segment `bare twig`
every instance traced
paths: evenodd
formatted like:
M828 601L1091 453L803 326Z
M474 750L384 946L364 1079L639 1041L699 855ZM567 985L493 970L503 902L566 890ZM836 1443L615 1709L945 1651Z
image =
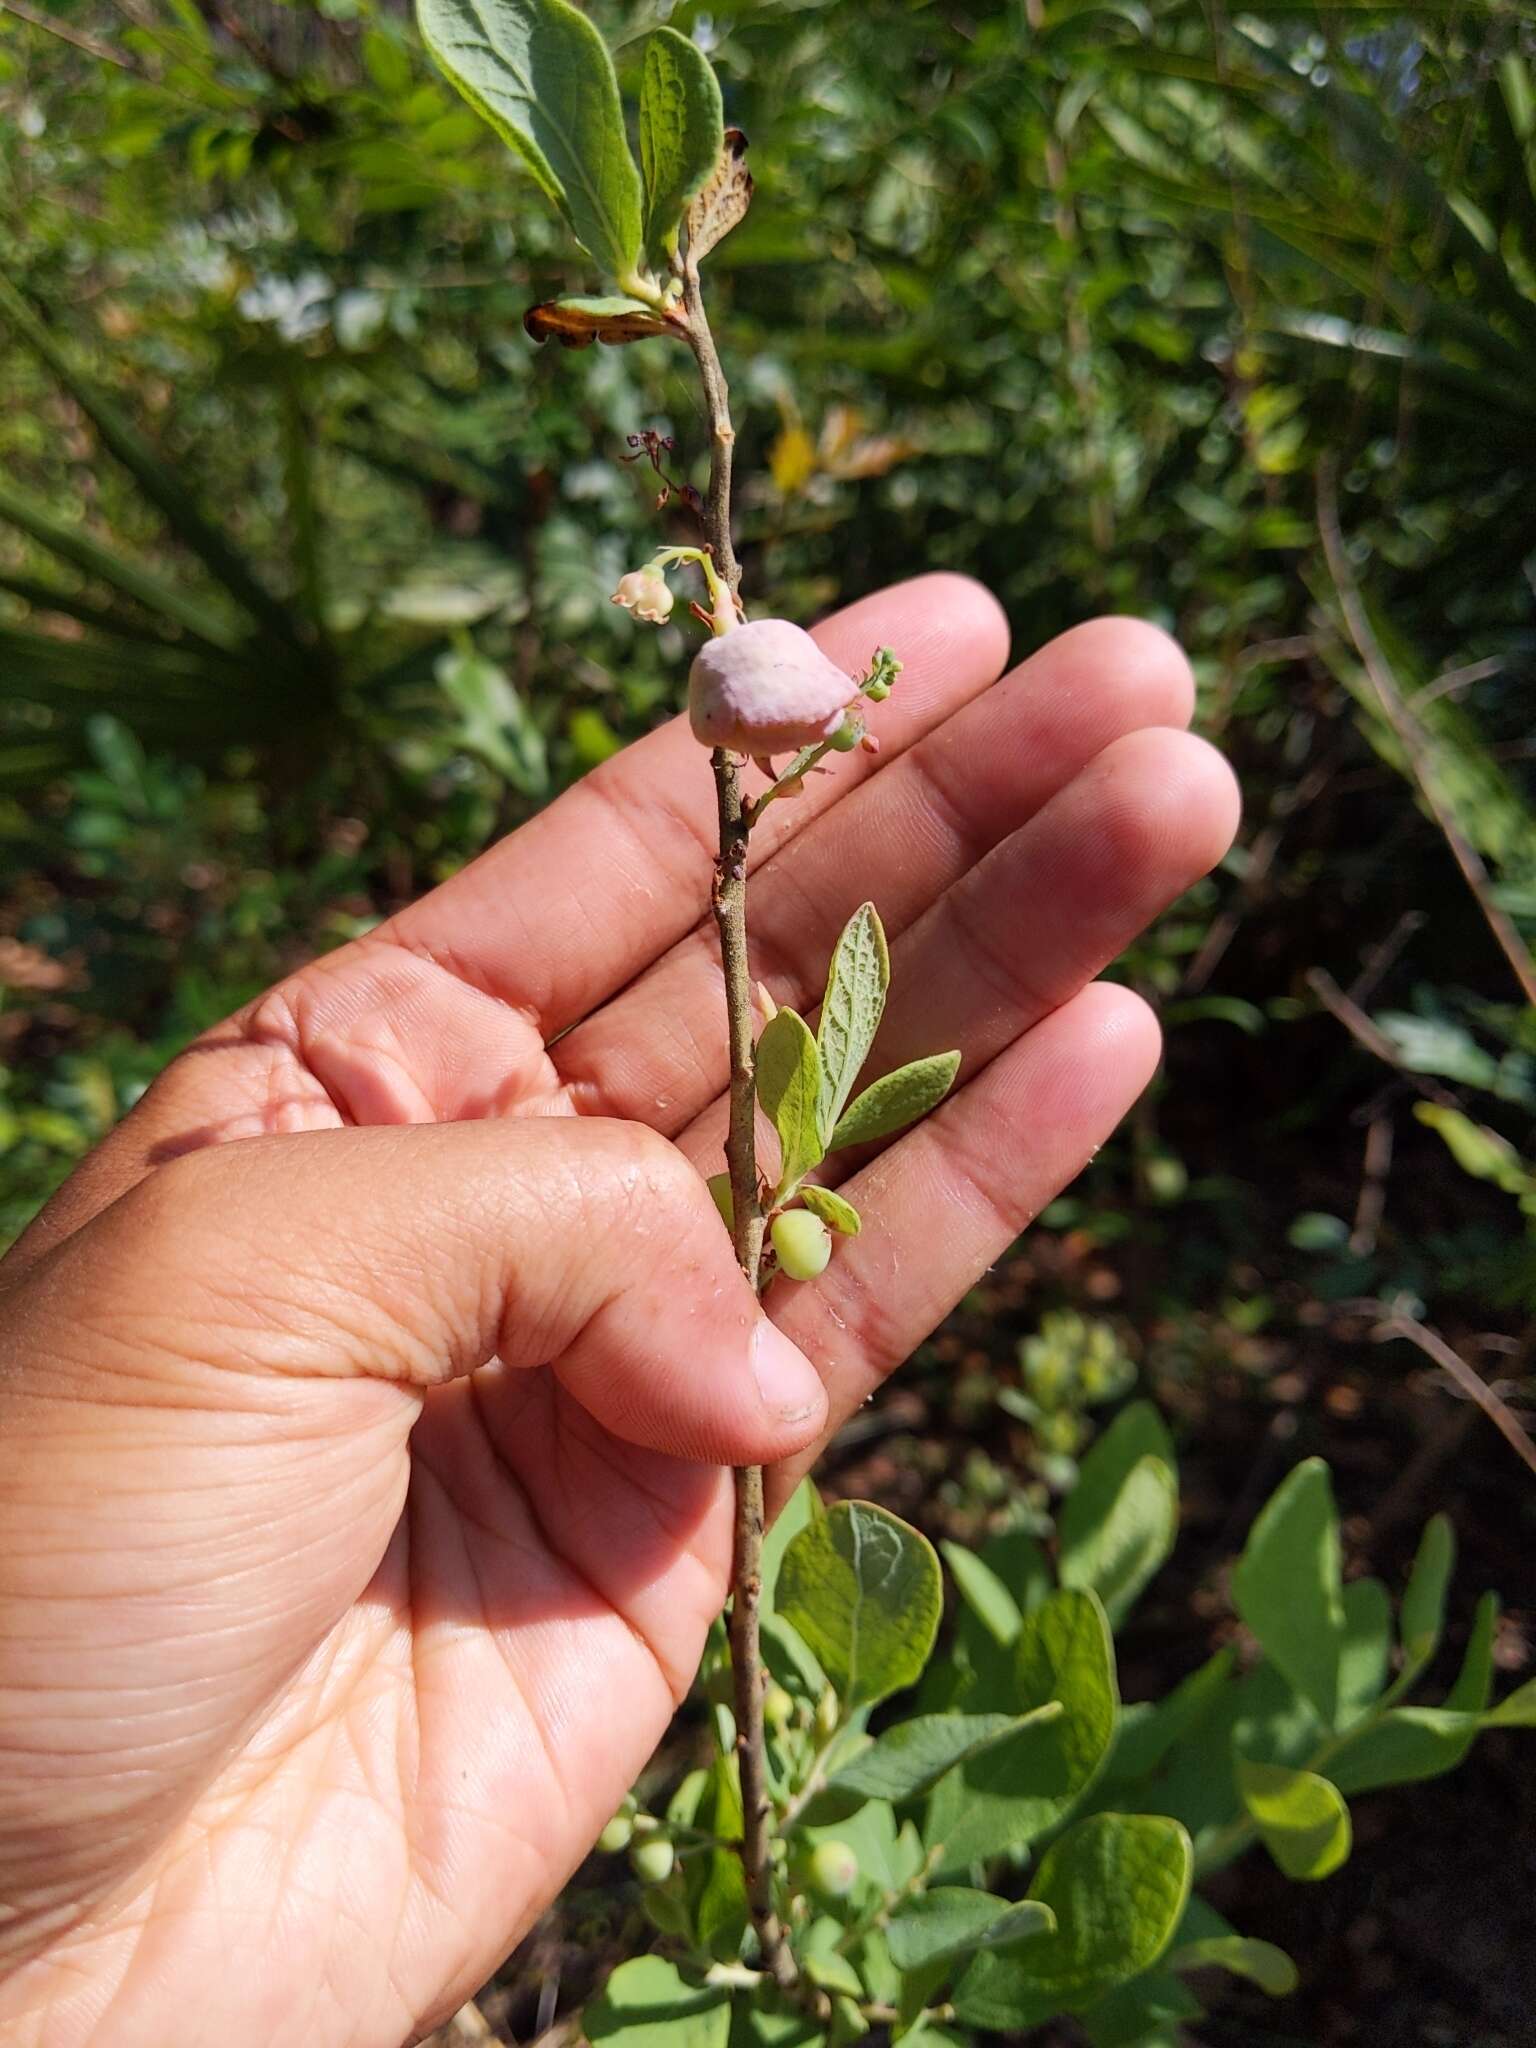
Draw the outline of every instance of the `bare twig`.
M119 50L88 33L68 25L57 18L27 4L25 0L0 0L0 10L79 49L97 60L106 62L135 76L146 76L133 61Z
M1536 1475L1536 1445L1504 1400L1435 1330L1413 1317L1392 1302L1368 1301L1350 1305L1380 1316L1371 1334L1376 1341L1404 1340L1410 1342L1440 1367L1469 1400L1481 1408L1532 1473Z
M1327 1010L1337 1018L1364 1049L1402 1075L1405 1081L1427 1099L1447 1107L1458 1108L1456 1096L1428 1077L1413 1072L1404 1066L1398 1050L1371 1017L1343 990L1325 969L1315 966L1305 977L1307 985Z
M772 1810L767 1781L763 1709L764 1679L760 1640L761 1563L765 1516L763 1471L754 1465L737 1471L730 1637L743 1813L742 1858L751 1913L766 1967L782 1986L794 1985L799 1975L774 1906L771 1856ZM752 985L749 968L746 911L749 822L733 757L719 748L712 753L720 843L711 897L725 978L730 1054L729 1123L726 1150L733 1204L735 1250L744 1275L756 1288L765 1226L756 1165ZM731 472L734 443L728 387L705 312L697 263L690 252L683 262L684 300L689 342L697 362L710 429L710 473L703 514L706 539L716 567L734 595L741 579L731 534Z
M1365 1142L1361 1184L1348 1245L1351 1254L1358 1257L1367 1256L1375 1251L1386 1204L1386 1194L1394 1147L1394 1127L1390 1115L1378 1113L1368 1125Z
M1536 1006L1536 963L1513 921L1496 900L1486 865L1462 832L1452 809L1439 790L1430 739L1404 697L1376 636L1346 552L1339 518L1334 467L1330 459L1321 464L1318 477L1318 525L1325 555L1348 633L1383 713L1405 753L1413 780L1441 831L1490 930L1515 975L1527 1002Z

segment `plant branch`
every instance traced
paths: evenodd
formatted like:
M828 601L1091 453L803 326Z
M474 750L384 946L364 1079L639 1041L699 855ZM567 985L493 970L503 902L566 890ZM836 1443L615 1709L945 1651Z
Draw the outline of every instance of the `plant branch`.
M760 1634L761 1568L765 1517L763 1468L753 1465L737 1471L730 1640L743 1815L742 1859L750 1908L766 1968L786 1988L799 1976L774 1905L771 1857L772 1811L767 1779ZM756 1163L752 990L748 956L746 900L749 821L734 760L724 749L712 752L720 841L712 892L726 991L730 1060L729 1123L726 1151L734 1211L733 1234L737 1258L749 1284L756 1288L765 1230ZM706 539L717 570L734 599L741 578L731 535L731 479L734 438L728 387L705 312L697 263L690 252L683 263L684 301L690 347L697 362L710 430L710 473L703 514Z
M1513 971L1527 1003L1536 1005L1536 966L1520 932L1493 893L1492 882L1482 858L1463 833L1451 807L1439 790L1430 737L1404 697L1378 640L1358 584L1348 560L1340 524L1334 468L1330 459L1321 466L1318 479L1318 527L1328 567L1350 639L1386 720L1404 753L1411 777L1440 830L1492 934Z

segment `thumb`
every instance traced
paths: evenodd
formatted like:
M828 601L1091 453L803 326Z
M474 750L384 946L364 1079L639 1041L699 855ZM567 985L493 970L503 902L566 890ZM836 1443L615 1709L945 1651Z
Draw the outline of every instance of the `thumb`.
M645 1448L718 1464L772 1463L815 1440L827 1414L821 1379L807 1358L769 1322L740 1271L705 1184L674 1146L639 1124L593 1119L533 1119L344 1130L254 1139L208 1148L164 1166L57 1250L28 1288L111 1304L109 1320L141 1361L158 1360L163 1373L276 1375L288 1380L366 1378L424 1390L498 1357L509 1367L550 1366L577 1401L613 1433Z
M426 1390L498 1355L512 1368L549 1365L594 1418L634 1443L709 1462L776 1461L819 1436L827 1404L815 1369L766 1320L737 1267L705 1185L672 1146L635 1124L555 1119L331 1131L235 1141L171 1161L31 1264L0 1270L0 1635L9 1649L0 1718L0 1854L0 1965L29 1953L136 1869L373 1577L395 1532L407 1554L425 1526L405 1505L408 1437ZM389 1598L334 1661L339 1669L390 1615Z

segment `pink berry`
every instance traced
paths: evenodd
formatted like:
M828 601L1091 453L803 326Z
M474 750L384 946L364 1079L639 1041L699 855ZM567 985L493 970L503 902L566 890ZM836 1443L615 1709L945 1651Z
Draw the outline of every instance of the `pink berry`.
M837 731L855 691L851 679L823 654L805 630L781 619L751 621L707 642L694 658L690 675L689 713L693 734L703 745L765 758L817 744Z

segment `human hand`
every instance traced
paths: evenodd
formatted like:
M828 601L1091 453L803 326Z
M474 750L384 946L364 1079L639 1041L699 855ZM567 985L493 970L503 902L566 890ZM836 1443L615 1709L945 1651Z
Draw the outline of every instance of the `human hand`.
M1184 659L1152 628L1110 620L1069 633L989 689L1006 655L1001 615L973 584L931 576L848 609L817 635L851 669L882 641L903 653L902 686L881 713L882 757L848 756L754 832L753 965L777 998L803 1005L856 898L873 893L893 943L894 985L877 1070L944 1042L964 1052L959 1086L935 1115L856 1172L849 1189L867 1223L813 1290L778 1284L767 1306L788 1337L761 1391L751 1362L758 1315L699 1176L718 1167L726 1060L707 900L713 829L710 781L681 722L628 750L467 871L377 932L295 975L181 1056L0 1267L0 1902L0 2038L41 2048L394 2048L471 1994L579 1862L662 1734L728 1586L731 1462L780 1460L781 1488L1104 1139L1151 1076L1157 1028L1136 997L1091 978L1227 847L1235 822L1233 783L1214 753L1182 732L1192 697Z

